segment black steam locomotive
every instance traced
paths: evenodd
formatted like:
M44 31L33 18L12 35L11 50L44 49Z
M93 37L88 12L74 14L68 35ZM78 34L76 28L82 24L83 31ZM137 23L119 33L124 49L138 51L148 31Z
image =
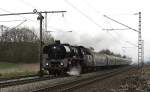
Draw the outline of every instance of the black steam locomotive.
M89 49L82 46L74 46L67 44L61 44L60 41L56 41L56 43L50 45L44 46L43 51L43 69L47 71L48 71L49 74L62 74L66 73L70 74L73 72L71 71L76 71L76 73L80 74L80 73L95 69L99 67L110 66L118 66L129 65L131 63L131 59L127 58L122 58L108 55L100 54L96 53Z

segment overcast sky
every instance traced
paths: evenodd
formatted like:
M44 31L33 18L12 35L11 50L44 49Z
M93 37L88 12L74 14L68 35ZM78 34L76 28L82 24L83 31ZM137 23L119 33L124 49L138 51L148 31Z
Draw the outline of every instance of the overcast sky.
M73 44L78 44L83 45L89 47L94 47L96 51L98 51L102 49L109 49L117 53L119 53L127 55L132 57L135 63L136 61L137 63L137 48L129 43L136 44L137 44L137 37L138 37L137 33L132 30L125 30L107 31L101 30L105 28L110 29L110 28L119 29L124 29L125 27L118 24L104 17L103 15L106 15L133 28L138 30L138 15L134 15L134 14L139 12L139 10L142 14L142 39L144 39L145 44L145 60L148 60L150 58L149 53L150 55L150 47L149 49L150 42L149 29L150 31L149 24L149 17L150 15L149 10L150 8L148 0L2 0L0 4L0 12L1 14L5 13L24 12L32 12L34 8L35 9L39 11L47 11L64 10L68 13L64 13L64 17L60 14L48 14L48 30L53 31L52 35L53 35L55 39L61 39L62 42ZM37 15L23 15L21 16L14 16L0 17L0 25L5 25L9 27L13 27L19 24L24 20L27 19L27 22L26 22L19 27L25 26L27 27L36 29L38 34L39 29L38 31L39 25L37 19L36 21ZM4 21L8 21L11 20L19 20L21 21L11 22L1 22ZM73 31L72 33L66 32L64 31ZM125 49L122 47L131 47ZM125 41L129 41L128 43Z

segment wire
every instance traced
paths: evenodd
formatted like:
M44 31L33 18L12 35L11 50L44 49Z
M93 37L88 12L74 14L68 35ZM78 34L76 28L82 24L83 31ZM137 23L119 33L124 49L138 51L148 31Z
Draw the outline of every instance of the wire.
M10 31L18 27L27 21L28 20L25 20L23 21L16 26L14 27L9 30Z
M133 46L137 47L139 46L129 41L127 41L125 42Z
M123 13L117 14L119 13L115 14L111 14L113 13L109 14L109 15L122 16L129 16L134 15L136 14L128 13Z
M92 8L95 12L100 13L97 9L90 4L87 0L83 0L88 6Z
M102 28L102 26L101 26L97 23L90 17L84 13L79 9L67 0L64 0L65 2L76 10L84 16L89 20L99 27Z
M20 1L30 7L34 9L40 9L38 7L34 6L30 3L24 0L17 0Z
M24 21L17 25L15 28L19 27L21 25L27 21L28 20L24 20Z
M38 24L38 22L29 18L27 18L23 16L19 15L21 17L25 19L25 20L29 20L37 24ZM47 26L47 27L56 31L60 31L60 28L59 30L56 28L49 26ZM5 9L1 8L0 9L1 10L5 12L11 13L13 13Z
M25 19L25 20L29 20L33 22L37 23L37 22L33 20L20 15L19 16L21 17ZM5 9L1 8L0 9L1 10L8 13L13 13Z
M122 29L115 29L112 27L110 22L107 21L107 23L109 23L110 29L112 31L118 36L119 36L119 33L116 31L113 30L128 30L130 28ZM117 39L118 38L113 36L107 31L112 37L118 40L120 41L117 41L121 43L122 42L126 42L127 43L127 41L126 41L122 39ZM128 42L129 45L130 43L131 45L131 42ZM109 30L109 29L108 28L108 30Z
M109 34L112 38L120 43L123 42L121 39L119 39L111 34L108 30L107 33L109 33ZM113 29L110 22L108 21L106 21L109 25L111 29ZM115 33L115 35L116 33L118 37L119 35L117 34L120 34L114 31Z
M79 12L87 18L92 22L98 26L98 27L102 27L98 24L91 18L80 10L73 5L72 3L68 2L68 0L65 0L67 3ZM112 35L112 34L108 32L111 36L113 39L118 39ZM116 40L120 43L123 42L119 39L120 40ZM98 11L93 8L97 13Z
M9 21L0 21L1 22L9 22L20 21L25 21L23 20L11 20Z
M10 13L10 12L2 8L0 8L0 10L6 12Z

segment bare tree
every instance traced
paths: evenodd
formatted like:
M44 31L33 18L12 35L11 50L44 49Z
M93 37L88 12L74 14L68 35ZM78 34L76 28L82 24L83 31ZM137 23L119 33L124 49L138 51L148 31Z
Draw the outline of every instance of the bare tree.
M34 31L27 28L19 28L21 29L17 28L14 28L10 30L9 29L5 30L1 36L1 41L4 42L33 42L37 41L38 37L37 36L34 32Z

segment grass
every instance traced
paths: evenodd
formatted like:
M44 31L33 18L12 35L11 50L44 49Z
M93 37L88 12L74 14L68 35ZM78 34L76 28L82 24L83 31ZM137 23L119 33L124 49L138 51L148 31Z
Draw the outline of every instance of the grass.
M37 73L39 69L39 64L38 63L32 64L20 64L14 63L16 64L12 63L8 63L0 62L0 77L9 77L22 76L26 75L37 74Z
M17 67L17 64L13 63L10 63L0 62L0 69L4 69Z

